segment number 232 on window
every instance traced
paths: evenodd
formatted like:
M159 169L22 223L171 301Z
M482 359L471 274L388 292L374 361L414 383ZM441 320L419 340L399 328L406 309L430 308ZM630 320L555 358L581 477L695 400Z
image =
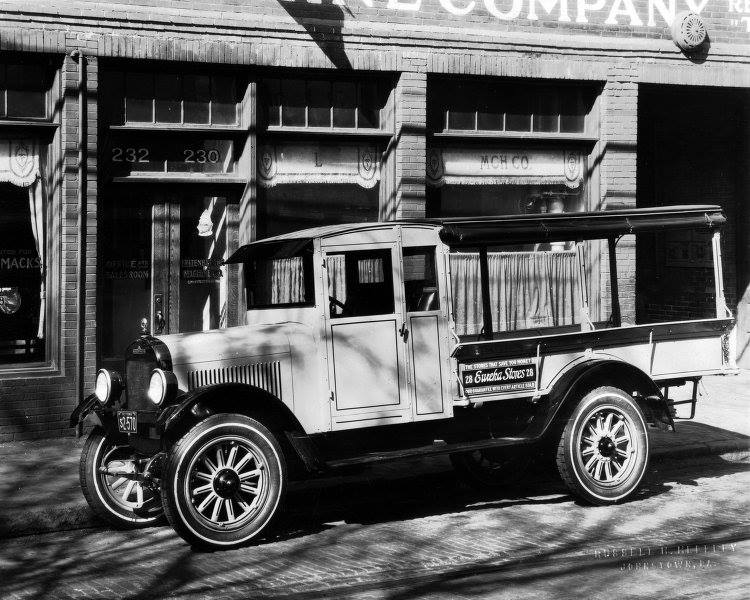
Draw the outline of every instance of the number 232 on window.
M143 163L150 162L150 149L143 147L112 147L112 162ZM182 150L182 161L186 163L197 163L201 164L210 163L214 164L219 162L222 158L218 149L205 149L201 148L197 149L186 148Z

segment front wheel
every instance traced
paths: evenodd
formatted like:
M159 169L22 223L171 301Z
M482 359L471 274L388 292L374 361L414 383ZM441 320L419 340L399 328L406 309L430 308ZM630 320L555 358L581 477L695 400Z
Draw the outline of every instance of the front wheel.
M97 427L91 432L84 445L79 466L79 473L82 490L89 505L97 516L118 528L125 529L137 528L152 525L159 521L163 514L159 493L154 485L149 485L140 478L150 457L141 456L131 447L124 443L118 442L105 434L103 429Z
M267 529L279 510L286 488L287 470L283 453L275 437L266 427L256 420L238 414L221 414L212 416L196 425L174 446L165 468L162 489L162 499L168 520L180 536L193 546L208 548L232 548L247 542Z
M563 481L574 494L590 503L600 505L611 504L625 500L636 492L648 466L649 443L646 424L640 409L632 397L621 389L606 386L595 389L587 394L576 407L565 426L557 448L557 465Z

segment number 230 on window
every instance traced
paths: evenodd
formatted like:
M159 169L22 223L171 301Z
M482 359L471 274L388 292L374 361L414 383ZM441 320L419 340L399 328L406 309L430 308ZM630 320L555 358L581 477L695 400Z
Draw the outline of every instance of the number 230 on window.
M150 160L150 152L149 148L141 147L112 147L112 162L140 163L148 163ZM214 148L208 149L202 148L194 149L185 147L182 151L182 162L189 163L197 163L201 164L210 163L214 164L220 162L221 158L220 151Z

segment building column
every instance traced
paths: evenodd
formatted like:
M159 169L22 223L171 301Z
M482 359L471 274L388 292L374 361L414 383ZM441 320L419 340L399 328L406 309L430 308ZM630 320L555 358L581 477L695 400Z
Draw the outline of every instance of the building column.
M601 139L602 143L601 192L601 209L606 210L636 208L637 143L638 71L630 62L622 61L610 67L602 96ZM636 313L635 297L636 257L634 235L622 237L617 245L617 261L620 308L623 323L635 323ZM609 317L611 306L609 262L606 258L606 246L602 246L601 277L603 318Z
M379 215L380 220L419 218L425 217L426 192L425 187L426 143L426 104L427 76L425 72L404 72L400 75L394 91L395 117L395 137L384 153L383 166L384 178L381 182L382 188ZM387 176L393 174L392 179Z

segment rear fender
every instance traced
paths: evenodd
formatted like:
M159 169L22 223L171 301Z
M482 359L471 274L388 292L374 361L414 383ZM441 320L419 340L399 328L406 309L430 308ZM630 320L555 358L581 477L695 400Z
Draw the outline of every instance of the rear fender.
M643 412L647 423L661 429L674 429L674 423L666 401L657 385L645 372L626 362L608 359L593 359L574 366L561 377L547 396L541 401L543 418L538 419L531 433L535 436L543 436L553 429L554 424L564 421L582 397L591 390L606 385L617 387L622 389L633 397Z

